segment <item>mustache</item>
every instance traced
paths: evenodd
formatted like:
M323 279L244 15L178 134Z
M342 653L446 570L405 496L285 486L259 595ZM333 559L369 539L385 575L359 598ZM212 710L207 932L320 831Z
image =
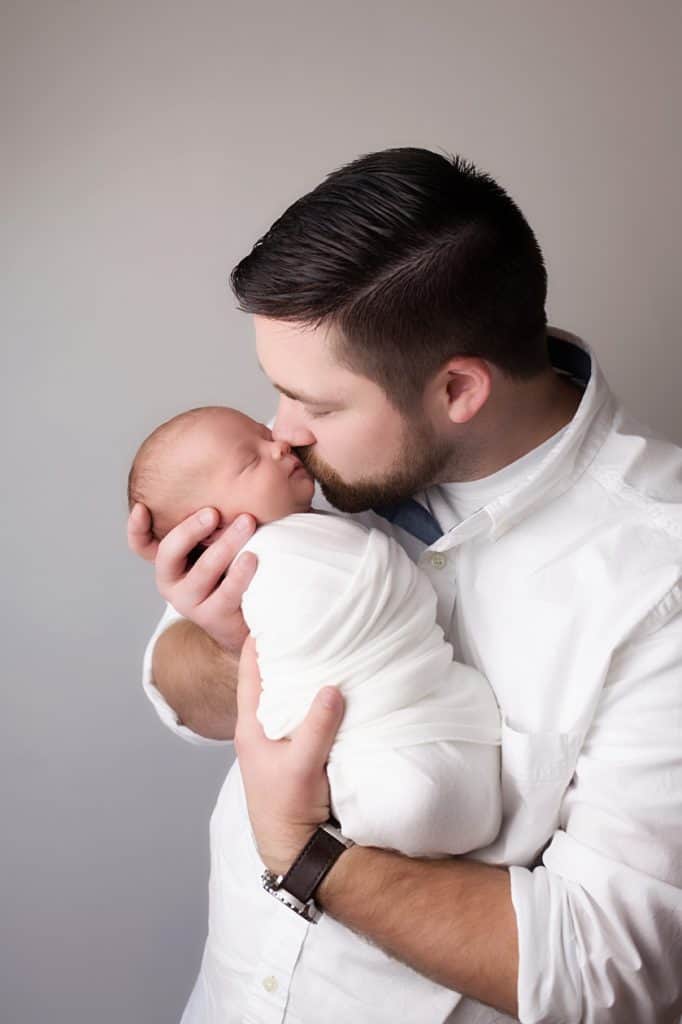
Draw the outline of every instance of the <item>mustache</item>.
M309 445L303 446L292 447L292 451L301 462L302 462L306 469L310 469L310 463L312 462L311 453L313 445Z

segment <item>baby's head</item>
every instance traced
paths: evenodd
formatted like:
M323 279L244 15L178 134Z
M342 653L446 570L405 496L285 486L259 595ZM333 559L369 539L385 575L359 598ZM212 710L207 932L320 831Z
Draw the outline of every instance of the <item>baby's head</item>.
M251 513L260 526L290 514L309 510L315 483L286 443L274 441L269 429L241 412L227 407L209 406L179 414L156 428L144 441L137 452L128 477L128 504L131 509L136 502L143 502L151 511L153 535L160 540L186 517L204 507L215 507L222 518L215 532L205 543L214 539L241 513Z

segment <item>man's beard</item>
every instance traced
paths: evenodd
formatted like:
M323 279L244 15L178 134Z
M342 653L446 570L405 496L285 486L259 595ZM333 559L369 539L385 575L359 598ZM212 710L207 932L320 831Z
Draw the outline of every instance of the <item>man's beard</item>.
M382 478L373 480L365 478L351 484L344 481L335 470L317 456L313 446L296 447L295 452L310 473L316 478L326 499L341 511L352 513L377 507L390 506L404 501L430 485L448 478L443 476L445 467L453 461L452 444L436 437L432 427L423 419L404 419L402 437L398 456Z

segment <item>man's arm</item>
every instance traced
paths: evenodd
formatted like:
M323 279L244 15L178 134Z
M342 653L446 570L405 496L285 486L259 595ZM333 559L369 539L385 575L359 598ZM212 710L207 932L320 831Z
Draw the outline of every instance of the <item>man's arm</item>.
M518 950L516 920L510 895L508 871L459 858L444 860L413 859L390 851L356 846L341 855L318 889L315 899L326 912L346 926L371 940L391 955L436 982L517 1017Z
M457 858L441 861L409 858L397 853L366 847L353 847L341 856L318 891L321 904L327 912L428 977L507 1012L515 1013L517 966L516 928L507 871ZM317 827L329 818L329 790L324 767L343 714L343 699L336 687L323 687L314 698L307 716L289 740L268 741L256 716L260 693L260 678L252 638L243 645L238 684L238 716L235 741L248 802L249 815L262 860L276 875L286 872Z
M236 670L243 641L248 631L241 610L241 599L256 570L257 558L251 551L238 554L255 529L255 520L250 515L241 515L225 529L215 509L202 509L179 524L159 543L152 538L150 510L138 503L131 511L128 522L128 541L132 551L149 561L154 561L157 587L169 604L147 646L143 668L143 686L163 722L170 728L192 742L201 742L200 738L211 740L231 740L234 734ZM192 565L189 557L191 552L212 534L214 540Z
M680 736L682 716L682 620L679 582L625 645L615 650L596 711L581 749L572 783L564 798L559 825L537 868L510 867L511 890L519 934L519 1016L522 1021L579 1021L583 1024L609 1024L613 1020L677 1024L682 1018L682 751Z
M159 636L155 643L152 660L152 669L155 686L176 714L179 722L198 735L213 739L233 739L236 719L236 685L239 656L222 649L204 630L185 619L174 623Z
M461 860L426 862L371 848L344 851L317 893L327 912L418 971L486 1004L514 1013L526 1024L557 1021L608 1024L614 1020L678 1024L682 1010L682 831L682 753L678 734L681 714L682 616L679 612L659 627L644 629L616 652L562 808L560 823L539 867L498 869ZM344 710L341 695L333 688L323 687L290 743L267 741L255 716L260 690L257 667L249 642L240 665L236 743L255 840L264 863L275 873L284 875L314 831L329 813L328 792L323 792L324 767ZM673 592L660 603L661 616L678 606L680 596Z

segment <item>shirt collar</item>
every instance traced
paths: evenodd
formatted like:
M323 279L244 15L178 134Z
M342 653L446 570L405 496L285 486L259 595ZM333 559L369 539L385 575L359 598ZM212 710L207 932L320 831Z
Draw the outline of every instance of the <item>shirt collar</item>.
M551 326L548 330L548 350L553 367L585 388L576 412L559 441L550 450L547 455L524 476L513 489L495 499L456 526L433 544L429 550L437 551L446 549L485 532L495 541L529 514L540 504L564 492L583 474L601 448L612 425L615 411L615 402L592 351L586 343L569 332Z

